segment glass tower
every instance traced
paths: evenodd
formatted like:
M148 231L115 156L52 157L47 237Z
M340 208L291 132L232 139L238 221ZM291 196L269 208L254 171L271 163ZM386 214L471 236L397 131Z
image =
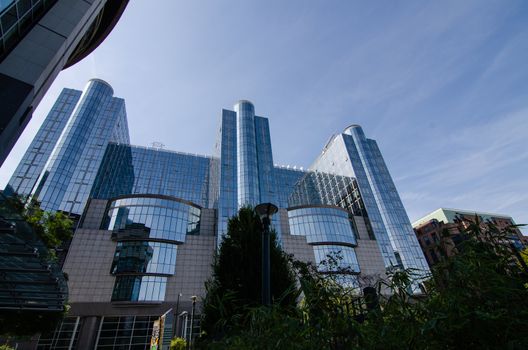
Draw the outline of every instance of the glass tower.
M63 89L48 115L13 174L6 189L8 194L14 191L21 195L29 195L33 190L38 178L42 172L46 163L52 152L81 95L80 91L69 89Z
M67 89L63 91L24 157L7 186L22 194L33 194L41 203L41 207L46 210L59 210L80 215L83 211L107 146L109 142L129 143L128 128L124 99L113 97L113 90L109 84L99 79L92 79L87 84L83 92Z
M118 334L116 318L129 320L160 315L177 303L181 294L204 295L204 282L210 275L214 252L227 230L227 222L242 206L270 202L280 207L272 222L285 251L315 264L321 272L340 276L344 284L358 287L362 281L357 276L384 276L388 268L412 268L427 274L429 270L404 208L376 142L365 137L361 127L354 125L333 136L308 170L274 165L268 119L257 115L251 102L241 99L232 110L222 110L215 156L205 156L130 145L124 100L115 97L112 88L104 81L92 79L82 91L64 89L12 177L7 190L36 196L45 210L60 210L81 215L64 267L72 286L70 296L74 316L92 324L90 339L99 344L113 344ZM95 316L87 307L92 303L112 305ZM328 255L340 255L338 266L324 263ZM129 350L133 335L120 339ZM82 328L78 339L87 337L90 327ZM75 312L75 303L85 305ZM150 339L144 338L140 345L146 345Z
M328 143L321 154L310 168L315 171L322 171L355 178L357 183L363 206L367 215L370 228L375 236L387 267L397 266L395 267L412 268L427 274L429 270L426 261L413 232L410 222L384 160L375 140L366 138L361 127L357 125L352 125L339 134L334 136Z
M234 107L236 115L237 127L237 177L238 199L238 207L246 205L256 206L259 202L259 188L257 148L254 107L252 103L245 100L240 100Z
M234 105L234 111L222 110L222 120L216 154L220 157L220 163L217 167L218 176L212 186L216 186L220 189L213 192L218 194L217 208L218 212L218 233L220 238L226 232L228 219L237 213L239 208L246 205L254 206L263 202L277 203L275 176L268 119L255 115L255 110L253 104L246 100L242 100Z

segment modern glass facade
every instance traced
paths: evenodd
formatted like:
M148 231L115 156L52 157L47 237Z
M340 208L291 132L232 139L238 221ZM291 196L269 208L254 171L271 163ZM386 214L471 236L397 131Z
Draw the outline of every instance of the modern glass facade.
M94 79L89 81L82 93L74 90L64 90L45 121L10 181L8 187L22 194L32 193L41 203L41 207L47 210L59 210L80 215L84 209L107 146L110 141L125 143L129 143L128 128L124 100L113 96L113 89L105 81Z
M254 206L258 204L260 200L259 191L259 177L257 153L257 143L255 129L255 115L254 106L248 101L242 101L238 102L235 106L235 111L237 118L237 178L238 200L238 207L249 205Z
M31 192L37 196L45 209L60 210L81 214L88 198L107 199L134 194L147 194L176 197L203 207L216 209L218 243L226 232L228 219L243 205L253 205L263 202L277 203L281 208L309 205L327 205L340 207L365 220L370 239L376 239L387 267L396 266L427 270L427 265L414 234L402 203L375 141L366 138L361 128L353 125L331 139L308 171L274 166L268 120L255 114L255 108L251 102L241 99L232 110L223 110L215 158L128 145L128 130L123 100L113 97L112 88L105 82L95 79L89 82L83 93L73 90L64 90L12 178L8 187L23 194ZM120 220L117 225L142 224L151 231L150 236L164 239L178 231L180 241L188 234L163 215L154 223L142 220L143 209L134 206L127 209L123 207L112 212L113 220ZM279 218L275 217L273 223L275 230L280 231ZM154 225L168 225L165 231Z
M288 167L284 167L276 166L274 170L277 192L277 199L278 207L282 208L286 208L290 206L293 206L305 204L320 204L318 203L310 203L304 202L290 205L289 199L296 186L297 182L307 173L303 170L293 169Z
M237 213L239 208L246 205L254 206L263 202L278 203L277 189L268 120L264 117L256 116L253 104L246 100L241 100L234 107L234 111L222 110L222 121L217 144L217 153L220 157L216 181L210 185L219 189L211 192L218 194L217 206L218 212L218 238L226 232L228 219ZM272 223L276 230L280 232L277 219Z
M38 178L43 171L44 167L57 143L81 95L80 91L69 89L63 89L58 98L17 167L6 188L7 193L15 192L21 195L29 195L33 190Z
M122 144L110 143L107 148L90 194L90 198L107 199L132 194L149 194L170 196L183 199L197 204L202 207L208 207L209 183L211 157L202 156Z
M360 268L354 248L357 244L357 239L349 212L342 208L326 206L320 206L312 207L307 206L290 208L288 212L290 231L291 235L301 235L306 237L307 243L311 245L314 252L315 261L320 272L342 272L343 274L356 273L360 273Z
M181 200L165 196L161 197L152 195L138 195L109 201L108 208L102 224L101 229L113 231L112 238L118 242L116 247L110 273L116 276L112 297L112 301L119 302L161 302L165 300L165 292L167 284L167 278L175 274L177 250L177 245L185 242L186 235L199 234L200 222L200 208L194 204L182 202Z
M318 245L313 247L316 261L319 271L324 272L343 272L360 273L360 267L354 249L351 247L339 245Z
M120 348L116 344L132 344L137 320L150 306L174 307L183 288L193 295L203 293L203 282L209 277L214 248L220 244L227 229L227 222L242 206L270 202L278 205L279 213L273 217L272 225L283 245L316 263L321 271L342 279L343 284L359 286L357 276L369 273L384 274L387 268L401 267L417 269L427 273L428 269L392 180L375 141L366 138L358 126L353 126L330 140L309 170L274 165L268 119L255 114L255 107L248 101L239 101L232 110L222 110L221 122L214 156L204 156L130 145L124 101L113 96L112 88L102 80L91 80L84 91L64 90L8 185L14 190L35 195L47 210L59 210L84 215L71 246L79 245L78 254L85 254L84 244L89 244L100 272L89 278L101 285L98 294L73 293L80 304L100 301L130 311L117 315L102 312L99 319L98 348ZM75 272L85 267L86 257L76 259L70 254L65 264L76 289L85 282ZM144 340L138 340L138 348L142 348ZM328 262L337 257L334 264Z
M173 275L175 271L175 267L177 250L177 246L174 244L160 242L138 241L125 241L123 242L118 242L114 258L111 269L111 274L128 273L149 273Z
M100 328L97 335L96 349L107 350L113 349L134 350L146 350L150 349L150 344L152 333L153 323L159 316L114 316L110 317L103 317Z
M361 199L361 204L368 219L369 224L381 250L387 268L396 267L411 268L421 272L425 275L429 273L427 263L416 239L413 235L412 227L386 165L375 141L366 138L360 126L352 125L341 134L334 136L328 143L310 169L355 178Z
M303 235L307 237L307 242L313 244L324 244L333 243L353 246L357 245L356 236L353 229L353 225L348 212L339 208L331 207L303 207L296 209L291 209L288 211L290 230L291 235Z
M129 235L135 238L156 239L179 242L184 243L186 234L196 234L199 232L200 218L200 208L192 204L181 202L176 199L160 198L152 196L139 196L119 199L110 202L106 219L101 228L115 231L115 237L119 238L125 235Z

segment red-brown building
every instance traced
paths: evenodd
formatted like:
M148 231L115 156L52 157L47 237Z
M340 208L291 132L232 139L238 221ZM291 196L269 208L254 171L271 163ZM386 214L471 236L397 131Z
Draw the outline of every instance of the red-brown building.
M450 209L440 208L418 220L413 223L413 228L426 258L430 266L432 266L441 260L445 255L450 256L456 253L456 245L464 239L463 233L477 218L483 229L488 223L492 223L501 230L505 229L509 227L512 233L507 242L512 244L519 250L528 245L528 237L523 235L518 228L513 228L510 226L515 225L513 218L504 215L455 209Z

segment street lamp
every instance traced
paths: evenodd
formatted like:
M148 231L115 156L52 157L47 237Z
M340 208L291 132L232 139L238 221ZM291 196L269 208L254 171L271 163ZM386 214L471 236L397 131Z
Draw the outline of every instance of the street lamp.
M268 307L271 303L270 280L270 236L269 227L271 222L271 218L278 210L277 206L271 203L261 203L256 206L255 209L261 220L263 226L262 245L262 304Z
M176 306L176 310L175 315L176 315L175 319L173 323L173 333L175 336L179 336L180 334L180 324L179 311L180 297L184 296L183 295L180 291L178 294Z
M195 306L197 298L197 296L192 296L191 298L192 302L192 306L190 330L190 336L188 344L192 350L193 342L193 336L194 324Z

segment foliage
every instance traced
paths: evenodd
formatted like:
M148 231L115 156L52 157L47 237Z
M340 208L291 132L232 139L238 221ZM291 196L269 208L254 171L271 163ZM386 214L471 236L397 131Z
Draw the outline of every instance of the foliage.
M35 235L22 236L30 240L41 240L42 243L28 241L28 245L39 248L44 244L48 251L48 255L39 255L43 266L51 265L56 267L53 262L56 258L55 251L64 241L71 238L73 222L64 214L59 212L47 212L41 209L38 201L15 195L4 199L1 205L2 214L25 222L17 223L21 231L17 230L17 234L32 229ZM0 314L0 334L18 337L29 336L38 333L51 332L67 313L68 305L64 305L64 311L57 311L39 310L31 311L22 309L18 310L3 310ZM32 274L31 270L20 274ZM31 280L32 276L22 276Z
M517 260L508 239L513 227L502 230L490 223L483 224L476 220L463 232L466 238L456 247L458 254L446 258L433 268L431 278L426 284L426 293L416 296L409 292L415 279L413 271L397 270L391 272L388 280L378 282L377 289L380 299L379 306L372 302L369 309L354 304L359 300L351 289L317 272L312 266L298 262L292 263L303 293L303 300L295 306L275 305L271 308L252 308L244 328L233 329L221 339L202 345L211 349L408 349L524 349L528 343L528 291L525 285L528 279Z
M36 234L42 241L46 247L50 250L51 258L55 258L55 249L61 245L65 241L71 238L73 222L67 215L61 212L51 212L45 211L40 208L40 204L36 199L15 195L7 198L7 204L19 214L24 220L30 224Z
M252 208L247 207L240 209L237 216L230 219L228 223L228 231L215 258L212 277L206 284L207 294L203 304L203 311L204 317L201 323L202 329L208 338L218 338L235 328L242 328L247 325L249 321L250 309L261 304L261 277L262 225L259 217ZM295 279L290 267L288 258L283 252L278 244L275 232L271 232L270 239L270 257L271 293L273 302L286 307L294 305L296 300L295 289Z
M525 265L528 265L528 247L524 248L520 253L521 257L524 262Z
M0 345L0 350L15 350L14 348L6 344L2 345Z
M187 343L184 339L179 337L176 337L172 339L170 345L170 350L185 350L187 345Z

